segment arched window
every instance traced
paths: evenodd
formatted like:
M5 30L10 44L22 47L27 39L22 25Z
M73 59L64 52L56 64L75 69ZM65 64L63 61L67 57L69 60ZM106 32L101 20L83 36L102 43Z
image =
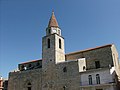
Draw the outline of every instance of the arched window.
M90 85L92 85L92 75L90 75L88 76L89 84Z
M99 84L100 84L100 78L99 74L96 74L96 83Z
M87 69L85 68L87 67L83 66L83 70Z
M50 39L48 39L47 43L48 41L48 48L50 48Z
M59 47L61 50L61 39L59 39Z
M27 90L31 90L31 84L30 81L27 85Z

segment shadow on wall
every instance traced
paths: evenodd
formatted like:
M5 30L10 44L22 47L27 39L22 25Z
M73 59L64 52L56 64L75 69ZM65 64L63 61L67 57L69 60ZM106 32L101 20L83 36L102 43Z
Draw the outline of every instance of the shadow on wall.
M116 73L114 70L115 80L115 81L117 85L116 90L120 90L120 78Z

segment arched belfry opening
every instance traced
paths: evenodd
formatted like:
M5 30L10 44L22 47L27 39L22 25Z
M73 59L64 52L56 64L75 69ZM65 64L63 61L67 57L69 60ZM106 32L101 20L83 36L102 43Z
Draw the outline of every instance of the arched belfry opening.
M61 43L61 39L59 39L59 46L60 50L62 47Z
M59 26L56 18L54 14L54 12L52 12L52 15L49 21L48 25L46 29L46 37L45 35L42 39L42 68L49 66L49 64L54 64L56 63L65 61L65 57L64 46L64 39L61 34L61 30ZM49 60L50 62L50 63L48 62ZM54 63L51 63L52 62Z
M49 49L50 47L50 41L49 37L47 41L48 47Z

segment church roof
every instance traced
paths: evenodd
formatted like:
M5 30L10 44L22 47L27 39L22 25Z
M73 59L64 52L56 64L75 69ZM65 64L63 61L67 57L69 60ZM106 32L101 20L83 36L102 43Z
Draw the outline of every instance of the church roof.
M43 60L41 59L35 59L37 60L32 60L25 62L19 64L26 64L36 62Z
M58 23L54 14L54 12L52 12L52 15L49 21L48 27L59 27Z
M91 48L79 51L73 52L66 54L64 55L69 55L76 54L84 52L90 51L98 49L108 47L110 47L115 44L107 44L107 45L95 47L96 48ZM33 60L26 62L20 63L22 64L26 64L35 62L42 61L42 59L37 59L39 60Z
M73 52L66 54L67 55L76 54L84 52L90 51L98 49L108 47L110 47L115 44L107 44L107 45L95 47L96 48L91 48L79 51Z

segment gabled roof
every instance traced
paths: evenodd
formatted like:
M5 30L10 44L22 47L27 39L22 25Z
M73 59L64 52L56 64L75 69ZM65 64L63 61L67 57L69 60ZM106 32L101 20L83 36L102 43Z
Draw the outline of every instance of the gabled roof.
M26 64L35 62L42 61L42 59L37 59L39 60L32 60L25 62L19 64Z
M52 12L52 15L49 21L48 27L59 27L58 23L54 14L54 12Z

